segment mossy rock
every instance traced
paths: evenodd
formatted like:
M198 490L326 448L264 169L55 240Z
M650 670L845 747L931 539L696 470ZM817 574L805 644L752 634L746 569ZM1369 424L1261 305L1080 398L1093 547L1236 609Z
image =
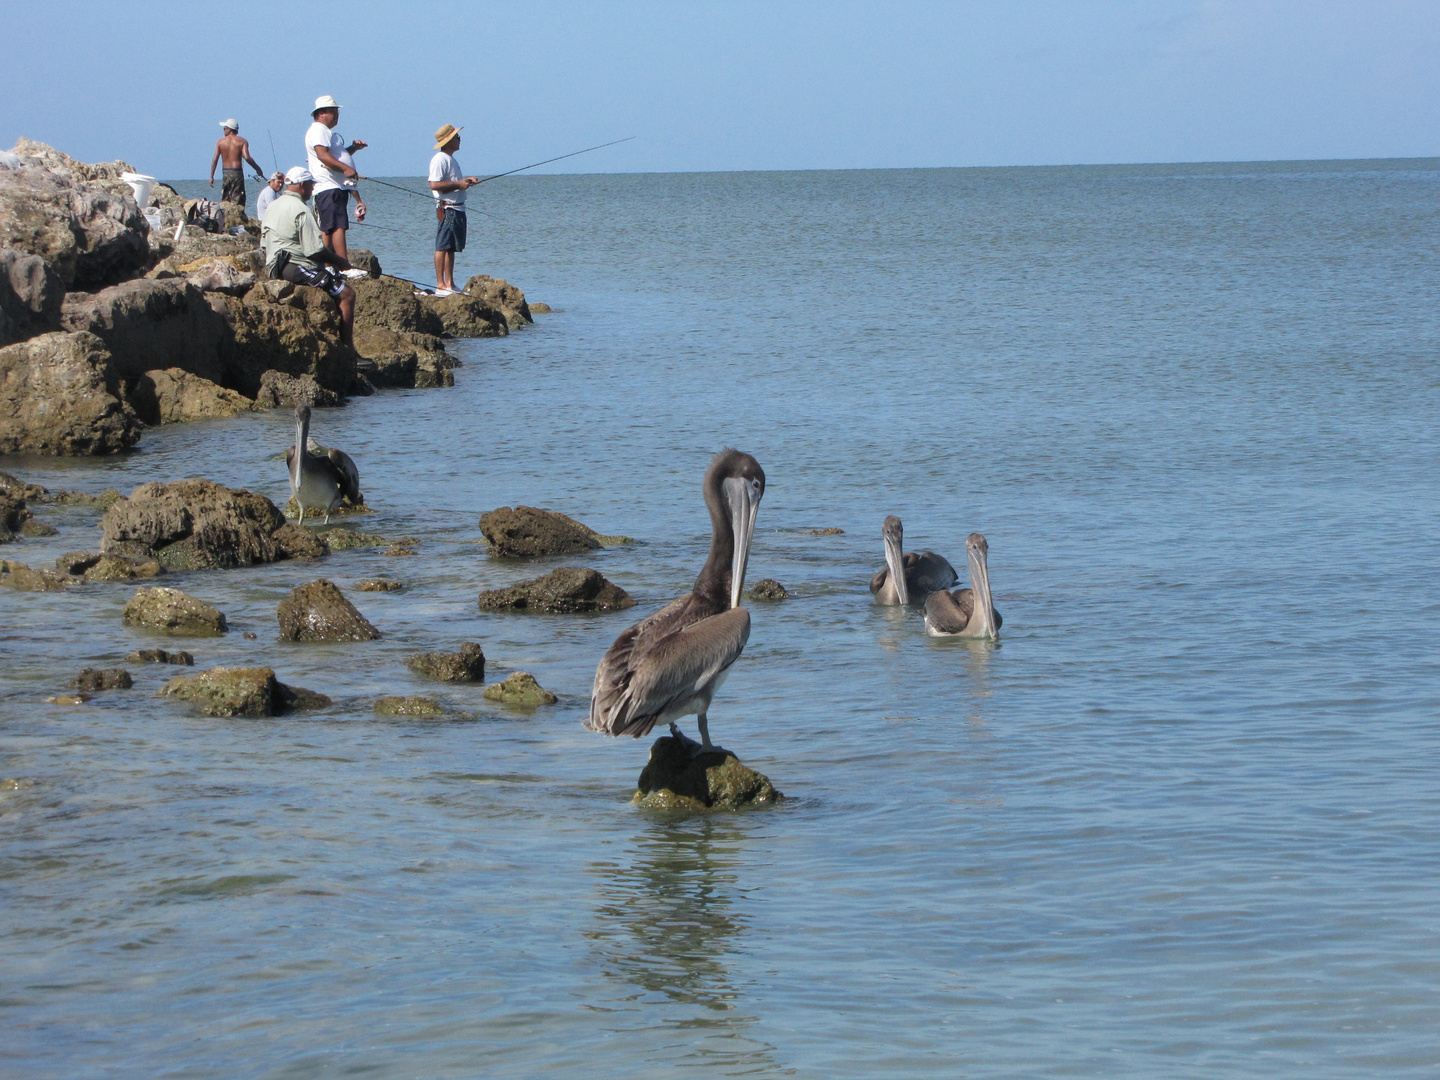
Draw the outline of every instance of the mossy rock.
M542 688L530 673L517 671L508 676L503 682L489 686L483 691L485 699L515 709L533 709L542 705L554 704L558 700L555 694Z
M176 697L199 704L203 714L220 717L246 716L251 717L267 717L299 710L328 707L333 702L326 695L280 683L271 668L240 668L218 667L194 675L173 677L160 691L161 696Z
M32 568L24 564L10 560L0 559L0 585L20 591L36 592L51 591L63 591L70 583L71 579L55 571L44 568Z
M375 702L374 711L380 715L424 717L443 715L444 709L440 703L431 698L420 696L385 696Z
M400 591L404 587L402 583L394 580L381 578L379 579L366 579L359 581L356 585L357 590L371 592L391 592Z
M391 543L388 539L356 529L333 528L317 534L318 538L324 541L331 551L335 551L385 546Z
M696 743L666 735L652 745L649 761L640 776L632 802L647 809L696 812L736 810L747 806L772 804L784 798L767 777L744 765L730 751L717 748L692 755Z
M485 658L482 648L478 643L465 642L457 652L435 651L414 655L408 661L408 666L413 670L437 681L458 682L484 682Z
M144 587L137 590L124 609L123 620L125 625L138 627L173 636L219 636L228 630L226 618L218 609L178 589L165 587Z
M778 580L766 578L759 581L751 588L748 594L750 599L755 601L772 602L788 599L791 595Z
M348 498L343 498L339 506L330 511L329 518L333 518L361 514L372 514L377 512L362 502L357 504L350 502ZM299 507L293 495L284 505L282 512L287 519L298 519L299 513ZM314 511L307 511L307 518L319 517L323 520L325 514Z

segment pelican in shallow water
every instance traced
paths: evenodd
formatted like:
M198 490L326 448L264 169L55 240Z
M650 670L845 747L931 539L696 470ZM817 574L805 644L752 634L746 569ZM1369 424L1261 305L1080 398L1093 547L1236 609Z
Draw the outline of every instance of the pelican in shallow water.
M927 594L949 588L959 581L953 566L943 557L927 550L917 553L903 553L903 528L899 517L890 514L883 522L882 531L887 566L876 573L871 579L870 589L877 603L891 605L923 602Z
M972 587L949 592L939 591L930 594L925 601L925 621L928 634L932 636L958 636L970 638L996 639L1003 621L999 612L994 608L988 575L988 545L985 537L977 532L970 534L966 542L968 569Z
M359 490L358 472L352 459L342 451L331 448L325 456L311 452L309 434L311 411L309 406L302 405L295 408L296 430L296 444L287 450L286 458L291 488L299 509L299 524L303 524L304 515L307 509L323 512L327 525L330 512L347 496L354 504L363 500Z
M716 455L705 472L703 490L713 529L709 554L692 590L621 633L600 661L594 680L590 711L584 727L609 735L643 737L658 723L669 722L673 734L683 739L674 721L695 713L704 751L713 748L708 732L707 715L713 694L745 647L750 629L750 613L739 605L758 508L765 489L765 473L753 456L729 448Z

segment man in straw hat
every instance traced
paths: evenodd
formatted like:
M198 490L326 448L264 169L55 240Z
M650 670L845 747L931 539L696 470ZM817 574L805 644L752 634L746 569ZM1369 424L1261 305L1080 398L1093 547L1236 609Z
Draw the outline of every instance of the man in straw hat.
M269 206L262 221L261 238L268 276L321 289L336 300L342 320L342 342L353 349L353 322L355 293L331 267L346 270L352 268L347 259L325 247L319 222L307 204L315 188L315 179L305 167L295 166L285 174L285 187Z
M213 187L216 164L223 161L222 184L222 201L237 203L243 207L246 200L246 194L242 162L248 163L254 171L257 180L264 180L263 170L254 162L249 149L247 140L238 135L238 120L231 118L220 122L224 133L216 144L210 167L209 186Z
M435 199L438 225L435 244L435 262L437 295L444 296L457 291L453 278L455 254L464 250L466 239L466 216L465 203L468 189L481 181L476 176L464 176L453 155L461 143L459 128L446 124L435 132L435 153L431 160L429 171L429 185Z
M347 146L339 133L334 130L338 121L340 107L333 96L323 95L316 99L312 115L313 121L306 133L307 170L314 176L315 209L327 247L343 259L349 258L346 234L349 226L348 203L350 192L356 191L359 175L354 167L352 155L368 146L363 140L355 140ZM357 220L364 220L364 208L357 198Z

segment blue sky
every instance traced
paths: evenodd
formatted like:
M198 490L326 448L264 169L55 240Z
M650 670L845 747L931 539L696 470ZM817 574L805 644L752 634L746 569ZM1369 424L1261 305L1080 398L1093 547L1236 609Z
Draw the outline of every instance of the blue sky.
M356 164L373 175L421 175L430 153L429 133L445 121L466 126L462 162L469 171L494 172L630 134L637 140L540 171L660 171L853 168L1433 156L1440 91L1440 3L1405 0L1164 0L957 2L774 0L402 4L384 2L195 4L0 0L6 101L0 112L0 147L24 134L87 160L127 159L140 170L176 180L204 176L220 119L237 116L262 166L271 167L270 131L283 166L296 163L314 96L331 92L344 104L339 131L371 143Z

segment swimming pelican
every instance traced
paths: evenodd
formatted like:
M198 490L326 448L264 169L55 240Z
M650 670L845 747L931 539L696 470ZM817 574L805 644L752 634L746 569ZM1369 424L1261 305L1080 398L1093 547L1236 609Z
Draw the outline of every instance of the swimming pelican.
M973 587L957 590L953 593L938 591L930 594L925 601L925 618L927 633L933 636L960 636L970 638L996 639L1003 622L1001 615L994 607L988 575L988 545L984 536L977 532L967 537L966 546L969 575Z
M745 647L750 629L750 613L739 605L758 508L765 489L765 473L753 456L728 448L715 456L705 472L703 490L713 529L709 555L691 591L622 632L601 660L594 679L590 712L584 727L609 735L643 737L659 722L669 722L673 734L683 739L674 721L695 713L702 741L699 750L714 749L708 733L707 713L713 694Z
M361 496L358 487L358 473L352 460L340 451L332 449L326 457L312 454L308 448L311 411L309 406L302 405L295 408L296 427L296 444L287 450L286 457L291 487L299 509L299 524L303 524L304 514L307 508L323 511L327 525L331 511L348 495L354 503L360 501ZM343 459L348 468L336 459L336 455Z
M884 520L882 531L887 567L877 572L871 579L870 589L877 603L891 605L923 602L927 594L948 588L957 583L958 577L953 567L945 558L928 550L917 553L903 553L903 528L899 517L891 515Z

